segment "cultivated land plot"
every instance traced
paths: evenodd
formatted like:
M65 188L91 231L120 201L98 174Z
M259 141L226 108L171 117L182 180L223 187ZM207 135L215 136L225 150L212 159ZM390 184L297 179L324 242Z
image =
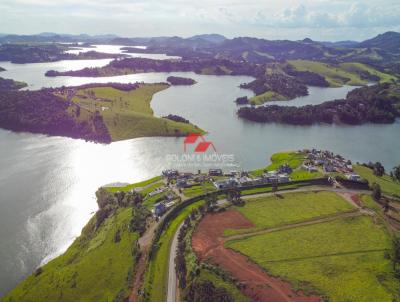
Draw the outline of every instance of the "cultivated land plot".
M392 249L391 239L382 225L374 223L372 217L360 216L349 218L342 218L333 221L278 231L227 242L226 246L244 254L271 274L289 281L295 288L327 296L332 301L398 301L400 292L399 281L394 277L391 260L384 256Z
M298 193L267 196L246 200L245 207L235 207L241 213L256 226L253 230L268 228L304 221L314 218L327 216L343 212L351 211L355 209L350 203L335 193L331 192L305 192L303 193ZM225 234L241 233L251 231L250 230L226 230Z

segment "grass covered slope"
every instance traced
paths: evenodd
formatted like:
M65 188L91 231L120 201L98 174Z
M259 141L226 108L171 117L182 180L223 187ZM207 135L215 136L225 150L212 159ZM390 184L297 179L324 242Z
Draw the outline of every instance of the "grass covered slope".
M332 65L320 62L304 60L292 60L288 62L299 71L309 71L317 73L326 78L331 87L339 87L343 85L356 85L354 86L364 85L369 82L368 77L376 77L381 80L378 82L391 82L392 80L396 80L396 77L379 71L367 65L360 63L342 63L338 65Z
M46 301L122 301L129 293L130 277L133 273L136 253L136 242L138 238L138 233L128 231L129 224L132 217L132 208L125 208L118 210L103 222L99 228L95 230L96 219L94 217L83 230L81 236L77 238L64 254L56 258L42 267L42 272L38 271L26 279L4 297L2 301L6 302L17 301L31 302ZM120 242L115 242L116 230L120 230Z
M356 165L353 167L355 172L368 181L371 186L374 182L380 185L382 192L388 194L400 197L400 182L396 182L392 180L392 179L389 175L385 174L381 177L379 177L373 174L373 172L370 168L360 165Z
M98 111L101 115L113 141L115 141L147 136L183 136L189 133L193 133L204 132L192 124L176 122L168 119L154 117L150 104L152 98L154 94L168 88L169 84L140 84L138 88L129 91L121 90L111 87L94 87L78 89L72 99L73 102L79 105L82 109L79 115L84 121L87 116L83 113L85 109L89 112L94 112Z
M354 210L354 208L351 204L335 193L331 192L315 192L300 193L296 193L277 195L248 199L244 207L235 207L239 211L259 229L269 228L303 221L319 217L323 217L342 212Z
M364 216L340 219L334 221L306 226L259 235L240 240L227 242L227 246L242 253L250 258L274 276L278 276L291 282L295 288L317 293L325 296L331 301L396 301L400 298L399 281L395 279L391 262L385 255L391 251L392 245L390 238L382 225L374 223L371 217Z
M264 93L250 98L249 100L250 104L257 105L261 105L267 102L274 101L283 101L288 100L288 98L275 92L272 91L268 91Z

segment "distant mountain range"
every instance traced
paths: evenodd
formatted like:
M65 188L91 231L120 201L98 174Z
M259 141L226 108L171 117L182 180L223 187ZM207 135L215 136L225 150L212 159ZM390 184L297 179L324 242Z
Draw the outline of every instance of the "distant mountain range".
M95 35L81 34L77 35L71 34L61 34L49 32L44 32L39 34L31 35L0 34L0 43L19 43L24 42L28 43L39 42L76 42L99 43L132 45L150 45L156 47L192 48L213 46L224 43L239 46L240 42L244 45L255 44L284 45L288 46L297 44L310 45L318 44L326 47L345 48L379 48L396 53L400 52L400 33L396 32L387 32L370 39L361 42L353 41L340 41L336 42L324 41L314 41L309 38L306 38L300 41L276 40L270 40L246 37L241 37L229 39L222 35L216 34L208 34L196 35L188 38L184 38L176 36L170 37L166 36L154 37L134 37L130 38L117 36L113 34Z
M108 44L132 46L143 45L148 47L144 50L126 49L130 52L164 53L183 57L185 59L225 59L233 61L245 61L251 63L261 64L276 61L304 59L305 60L313 60L330 63L351 62L359 62L369 64L378 67L393 69L398 73L400 69L400 32L387 32L362 42L350 41L331 42L327 41L314 41L309 38L297 41L283 40L271 40L249 37L239 37L230 39L218 34L209 34L197 35L187 38L175 36L171 37L137 37L129 38L108 34L91 36L86 34L74 35L45 32L35 35L0 35L0 43L30 43L53 42L83 42L91 44Z

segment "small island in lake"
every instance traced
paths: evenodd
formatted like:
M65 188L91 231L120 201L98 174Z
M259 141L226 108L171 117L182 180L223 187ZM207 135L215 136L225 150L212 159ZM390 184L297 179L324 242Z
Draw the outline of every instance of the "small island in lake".
M173 76L169 76L167 79L167 83L168 82L172 85L193 85L197 82L194 79L182 77Z

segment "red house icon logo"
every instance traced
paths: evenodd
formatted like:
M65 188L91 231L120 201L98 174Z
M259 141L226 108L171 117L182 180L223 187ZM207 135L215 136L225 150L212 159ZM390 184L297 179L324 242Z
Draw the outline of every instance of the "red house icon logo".
M185 137L184 142L184 151L187 152L187 145L194 144L198 143L197 144L194 150L194 152L200 153L204 153L208 150L210 146L213 148L214 152L216 152L216 149L214 145L211 141L206 141L203 136L203 135L195 133L190 133Z

